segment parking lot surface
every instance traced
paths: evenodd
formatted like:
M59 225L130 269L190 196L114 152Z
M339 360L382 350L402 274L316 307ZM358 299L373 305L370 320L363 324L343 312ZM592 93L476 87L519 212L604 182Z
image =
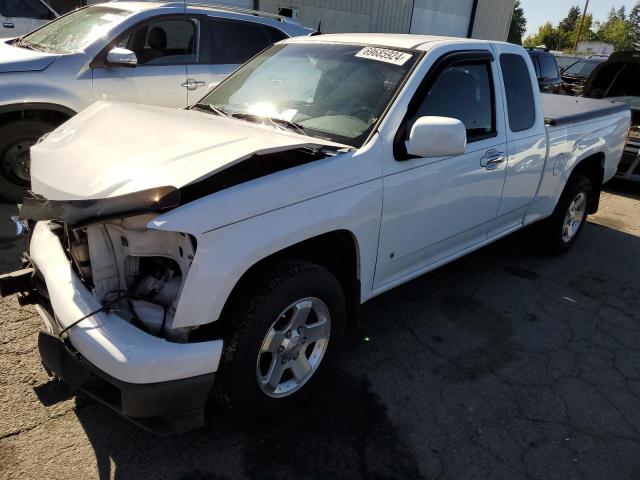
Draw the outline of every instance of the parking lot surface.
M541 254L525 230L375 299L363 307L359 325L352 328L328 390L302 411L293 412L276 425L247 426L221 417L213 431L200 431L173 437L156 437L139 429L105 407L49 379L40 364L36 343L40 322L32 309L19 309L15 296L0 301L0 478L30 479L65 478L277 479L282 478L319 479L503 479L640 479L640 186L630 184L612 184L603 195L601 208L570 253L552 259ZM0 273L18 268L22 243L10 238L12 207L0 205Z

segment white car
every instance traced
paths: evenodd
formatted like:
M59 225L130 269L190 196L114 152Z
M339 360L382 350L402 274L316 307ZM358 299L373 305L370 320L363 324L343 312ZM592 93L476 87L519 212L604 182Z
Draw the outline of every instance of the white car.
M505 43L428 36L349 34L290 39L278 43L244 65L188 111L100 101L55 130L32 149L33 198L25 199L20 218L34 227L26 269L0 278L1 294L19 293L22 304L35 304L48 330L38 337L42 361L52 374L90 393L147 428L171 432L201 425L205 408L229 408L241 414L269 418L298 407L317 386L337 352L347 323L354 320L359 304L538 220L543 244L556 253L565 251L577 240L588 214L596 211L602 183L614 176L629 126L630 113L626 104L539 94L532 63L523 47Z
M113 2L86 7L72 12L25 36L0 42L0 196L19 203L29 187L29 148L40 136L56 127L97 100L123 101L171 107L185 107L192 104L242 63L275 42L291 36L308 35L314 32L284 17L232 8L189 5L182 2Z
M47 3L43 0L0 0L0 39L20 36L30 32L42 26L52 20L58 17L57 12Z

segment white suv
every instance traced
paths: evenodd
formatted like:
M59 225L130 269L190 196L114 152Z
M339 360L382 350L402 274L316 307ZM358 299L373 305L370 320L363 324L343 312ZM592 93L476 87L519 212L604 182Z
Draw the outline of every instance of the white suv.
M23 35L40 27L59 16L47 3L42 0L0 0L0 38L14 37Z
M66 15L23 37L0 42L0 195L9 200L20 201L29 186L29 147L40 137L97 100L113 100L171 107L185 107L194 103L241 64L268 46L287 37L309 35L312 31L282 17L232 8L187 5L183 3L139 2L113 2L86 7Z

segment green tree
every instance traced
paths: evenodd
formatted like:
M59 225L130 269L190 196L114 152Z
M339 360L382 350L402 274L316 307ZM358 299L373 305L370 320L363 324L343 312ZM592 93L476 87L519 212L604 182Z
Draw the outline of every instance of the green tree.
M579 6L572 6L569 11L567 15L558 25L558 29L563 32L573 32L576 28L579 23L581 11Z
M527 37L523 43L525 47L534 47L543 45L551 49L557 49L559 44L559 32L553 25L551 22L547 22L539 27L538 31L535 35Z
M596 39L596 35L593 30L593 16L590 14L585 15L585 16L580 34L580 41L591 41ZM568 50L573 50L578 33L578 31L580 24L578 23L575 28L571 35L571 44L564 48Z
M638 1L628 15L624 6L619 8L611 7L606 22L594 22L591 14L585 15L579 37L580 41L600 41L614 45L616 50L620 50L633 48L640 49L640 1ZM542 45L555 50L573 50L580 26L581 12L579 6L572 6L569 10L567 15L555 28L550 21L540 26L537 33L526 38L523 43L527 47L533 47Z
M516 0L515 3L513 12L507 41L515 44L522 45L522 37L526 30L526 24L527 22L524 16L524 12L520 4L520 0Z
M620 7L617 12L617 18L620 20L626 21L626 9L624 5Z
M631 26L629 21L626 17L626 12L623 6L617 10L612 6L606 21L597 25L597 29L595 33L595 39L607 43L614 45L616 50L623 50L631 47Z
M629 47L636 49L640 49L640 1L635 4L635 5L631 10L628 18L629 28Z
M580 23L581 11L578 6L572 6L564 19L560 21L557 28L558 42L557 49L562 50L572 48L575 41L577 29Z

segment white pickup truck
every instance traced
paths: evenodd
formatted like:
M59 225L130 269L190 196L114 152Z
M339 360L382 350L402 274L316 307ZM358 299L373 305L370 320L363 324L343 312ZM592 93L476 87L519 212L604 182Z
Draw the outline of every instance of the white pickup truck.
M541 241L554 253L565 251L576 241L588 214L596 211L602 183L614 176L630 124L628 106L606 101L539 95L531 62L524 48L505 43L427 36L366 34L301 37L280 42L248 62L187 111L100 101L65 123L32 148L33 198L24 199L20 222L33 228L25 269L0 279L1 294L19 293L21 304L35 304L46 325L38 340L43 363L52 374L98 398L137 423L155 431L179 431L202 425L208 408L229 408L244 415L277 416L298 405L321 381L340 344L346 324L353 320L361 303L534 222L540 222Z

